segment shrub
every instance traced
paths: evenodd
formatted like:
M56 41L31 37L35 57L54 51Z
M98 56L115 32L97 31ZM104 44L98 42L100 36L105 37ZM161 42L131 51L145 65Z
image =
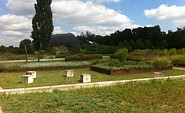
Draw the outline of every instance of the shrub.
M100 59L103 57L101 55L97 54L86 55L84 54L75 54L77 55L66 56L66 61L73 61L86 60Z
M171 58L173 65L185 65L185 55L173 55L175 56L171 56Z
M160 55L163 56L168 56L169 54L168 50L167 49L164 49L160 50Z
M153 60L152 65L156 67L165 67L170 66L170 62L169 58L165 57L159 57L161 58L157 58Z
M183 55L185 54L185 48L181 48L183 49L178 49L177 52L178 54Z
M169 55L176 55L176 53L177 53L175 48L173 48L169 50Z
M117 56L118 60L122 62L126 61L126 57L128 53L128 49L126 48L121 48L123 49L118 49L115 54Z
M4 69L11 70L19 68L20 64L19 66L20 63L0 63L0 69Z
M84 45L86 46L82 46L81 49L86 50L84 51L88 54L114 54L117 49L118 48L114 46L102 45L96 46Z
M147 49L143 50L138 49L136 50L135 50L128 55L128 59L138 61L144 61L149 60L154 57L154 56L151 50Z

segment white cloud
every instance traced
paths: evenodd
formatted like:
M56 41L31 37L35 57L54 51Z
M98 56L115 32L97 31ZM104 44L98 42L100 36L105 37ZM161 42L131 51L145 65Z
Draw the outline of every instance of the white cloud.
M111 2L119 2L122 0L53 0L51 7L53 12L53 20L55 24L54 32L52 33L57 33L72 32L76 34L83 32L89 31L95 34L97 34L104 35L109 34L117 30L122 30L126 28L131 28L137 25L132 25L132 20L131 20L125 15L115 11L115 10L108 8L103 5L98 3ZM6 44L11 44L18 45L18 39L19 41L26 38L30 38L31 33L32 29L31 21L33 16L35 13L34 4L37 0L7 0L6 6L11 10L10 14L0 16L0 36L1 34L0 45L5 43L3 42L8 39L12 39L11 40L10 42ZM66 31L65 27L68 26L68 27Z
M155 9L150 9L144 10L144 14L146 17L153 18L160 20L170 21L174 23L179 27L181 27L185 26L185 19L184 21L185 15L185 6L175 6L177 5L170 6L162 4L162 5Z
M54 20L61 24L65 24L69 25L74 26L74 30L82 32L87 31L89 31L96 34L105 34L105 30L108 29L110 30L107 32L113 32L116 30L123 29L126 27L131 26L132 22L128 17L115 11L116 10L109 9L102 5L96 4L93 3L93 2L69 1L71 2L65 1L57 1L52 4L52 8L54 13Z
M7 0L6 6L10 9L11 13L16 14L14 15L19 15L31 17L35 12L34 8L34 4L36 0L35 1L33 0Z
M26 38L30 38L29 35L30 37L31 25L31 21L27 18L23 16L20 16L12 15L9 14L7 15L0 16L0 32L1 38L0 45L14 45L18 46L20 40L21 42L21 40ZM7 42L5 43L4 41L6 40Z
M90 0L95 2L98 3L111 2L120 2L122 0Z
M57 34L66 33L66 31L62 30L60 26L55 26L54 29L53 34Z

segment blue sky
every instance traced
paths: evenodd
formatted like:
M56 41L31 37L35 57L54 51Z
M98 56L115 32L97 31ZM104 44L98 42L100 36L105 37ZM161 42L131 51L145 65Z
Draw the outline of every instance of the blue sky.
M149 9L153 9L157 8L161 5L164 4L170 6L176 5L177 6L185 6L185 1L183 0L122 0L121 2L107 3L105 3L106 6L122 13L126 15L132 20L133 20L135 24L138 24L142 26L149 25L161 25L161 27L163 31L172 30L176 30L176 28L177 26L172 23L165 20L163 21L158 20L154 18L147 18L144 14L144 10Z
M122 31L126 28L132 28L148 26L160 25L162 31L172 30L175 31L177 27L185 27L185 0L53 0L51 7L53 12L53 19L55 28L53 34L66 33L70 32L76 35L80 34L82 32L90 31L91 33L101 35L107 35L114 32L118 30ZM0 3L0 45L4 45L7 46L11 45L18 46L21 40L26 39L24 38L31 39L30 36L32 30L31 26L31 20L35 13L34 6L35 0L1 0Z

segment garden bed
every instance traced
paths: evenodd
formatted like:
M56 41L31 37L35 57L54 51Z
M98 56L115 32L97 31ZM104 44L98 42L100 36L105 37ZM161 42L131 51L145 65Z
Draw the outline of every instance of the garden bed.
M62 70L76 68L89 68L91 64L90 62L84 61L76 62L78 61L72 62L61 62L57 61L59 62L37 62L21 63L8 63L0 65L0 72L22 72L32 70L41 70L39 71L45 70L43 71L48 70Z
M61 70L72 69L85 68L90 68L90 66L71 66L69 67L49 67L41 68L37 68L31 69L33 68L18 69L0 69L0 72L23 72L32 70L39 71L44 71L57 70Z
M122 70L114 70L102 68L94 66L91 66L90 69L94 71L110 75L114 75L127 74L133 73L146 72L160 71L163 70L170 70L174 67L171 66L158 68L154 67L150 68L144 68L136 69Z

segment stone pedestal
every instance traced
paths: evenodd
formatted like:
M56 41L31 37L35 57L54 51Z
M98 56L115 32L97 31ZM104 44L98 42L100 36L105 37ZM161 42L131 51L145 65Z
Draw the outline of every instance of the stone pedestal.
M74 70L66 70L66 74L68 75L65 76L70 77L74 77Z
M84 83L91 82L91 75L89 74L81 74L80 79L80 81Z
M31 75L23 75L21 79L21 82L24 83L28 84L33 83L33 76Z
M36 71L28 71L27 70L26 75L32 75L33 78L36 78Z

